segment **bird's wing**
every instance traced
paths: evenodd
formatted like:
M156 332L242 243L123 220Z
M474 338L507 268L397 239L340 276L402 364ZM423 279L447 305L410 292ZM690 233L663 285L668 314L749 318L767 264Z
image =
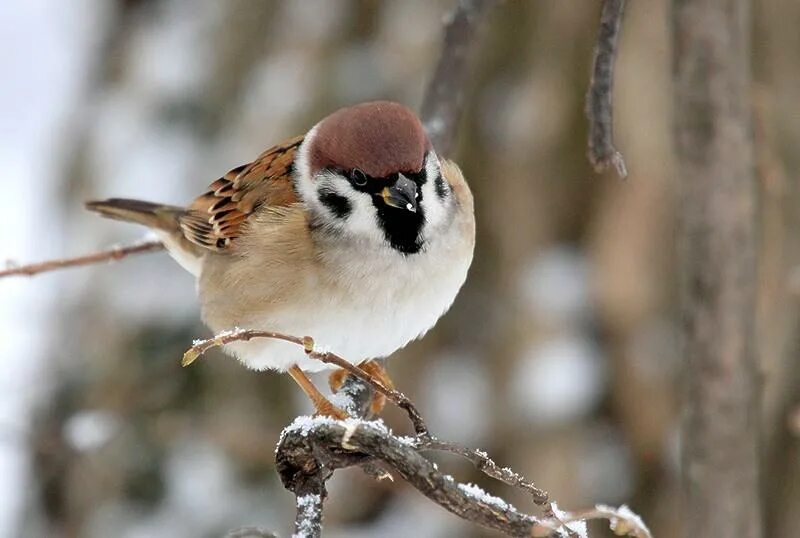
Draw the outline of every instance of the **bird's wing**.
M294 160L303 137L299 136L288 140L267 150L251 163L235 168L210 185L208 191L194 200L179 219L181 231L190 242L203 248L218 252L225 252L241 234L242 227L259 207L284 208L298 202L291 178Z

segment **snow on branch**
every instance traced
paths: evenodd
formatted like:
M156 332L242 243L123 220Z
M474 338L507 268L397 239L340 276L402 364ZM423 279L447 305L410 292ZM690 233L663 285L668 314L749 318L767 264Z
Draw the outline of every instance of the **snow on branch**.
M206 340L197 340L184 356L183 363L187 366L212 347L259 338L278 339L303 346L309 357L345 368L352 374L345 383L345 395L358 398L360 402L344 402L343 408L367 410L363 400L364 390L347 390L347 383L364 383L407 411L417 433L412 437L397 436L379 420L365 420L362 415L339 421L329 417L297 417L281 434L276 450L276 466L284 486L296 495L295 537L321 537L323 507L327 496L326 483L337 469L359 466L375 478L399 476L427 497L452 513L472 523L496 530L508 536L583 538L587 536L585 521L591 519L608 519L614 533L642 538L650 538L650 533L637 515L624 506L617 508L599 505L590 510L575 512L561 511L547 493L511 469L497 465L485 452L440 440L431 435L415 406L402 393L384 386L379 380L334 354L315 351L312 338L291 336L276 332L235 329ZM443 451L464 457L489 477L525 491L542 510L542 517L522 512L503 499L489 494L474 484L461 483L438 471L436 464L422 454L431 451Z

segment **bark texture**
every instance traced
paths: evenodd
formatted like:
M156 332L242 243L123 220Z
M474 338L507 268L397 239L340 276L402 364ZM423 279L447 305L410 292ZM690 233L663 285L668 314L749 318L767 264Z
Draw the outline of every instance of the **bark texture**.
M760 392L755 342L755 278L756 196L751 129L750 88L750 12L747 0L674 0L672 13L674 66L675 132L680 190L679 221L679 262L682 266L681 303L684 336L685 388L682 452L685 492L685 536L761 537L759 493L759 412Z

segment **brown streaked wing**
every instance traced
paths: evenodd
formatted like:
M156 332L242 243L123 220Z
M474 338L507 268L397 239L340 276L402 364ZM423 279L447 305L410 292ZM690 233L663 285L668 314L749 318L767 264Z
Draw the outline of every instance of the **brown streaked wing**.
M251 163L235 168L211 184L209 190L194 200L180 220L181 229L188 240L202 247L219 252L226 250L239 235L241 226L259 206L285 207L298 201L291 180L292 165L298 148L303 139L303 135L288 140L267 150Z

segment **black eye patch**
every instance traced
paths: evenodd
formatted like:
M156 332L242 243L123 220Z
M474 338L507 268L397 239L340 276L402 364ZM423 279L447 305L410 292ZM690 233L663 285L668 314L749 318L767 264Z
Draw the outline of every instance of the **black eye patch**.
M427 181L426 171L424 167L418 172L404 172L403 175L415 183L419 186L424 185Z
M348 199L328 189L323 188L318 191L319 201L334 214L338 219L344 219L348 217L352 211L352 205Z

